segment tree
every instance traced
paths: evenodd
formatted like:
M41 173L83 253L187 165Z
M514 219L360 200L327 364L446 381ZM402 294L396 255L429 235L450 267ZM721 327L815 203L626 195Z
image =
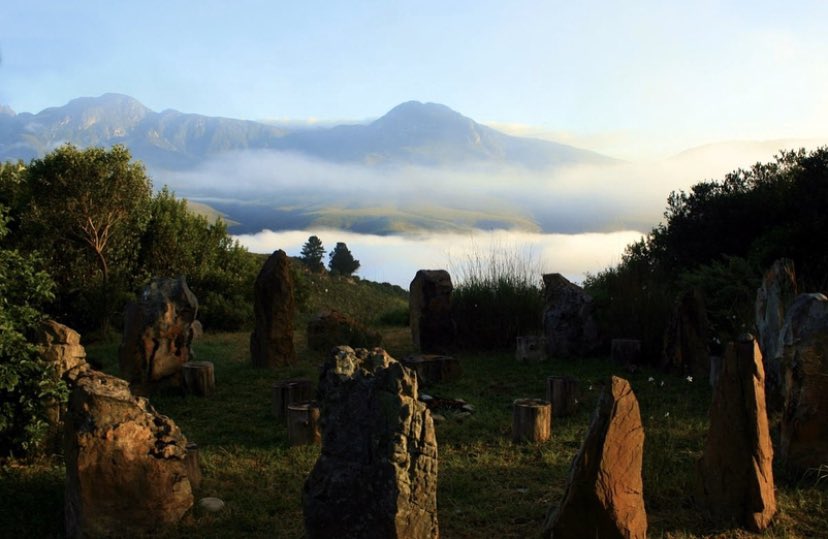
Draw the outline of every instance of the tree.
M344 242L338 242L335 248L329 253L329 269L332 273L341 275L348 276L355 272L360 266L360 262L354 258Z
M311 272L319 273L324 270L324 265L322 261L325 251L322 242L316 235L311 235L303 246L300 255L303 263Z

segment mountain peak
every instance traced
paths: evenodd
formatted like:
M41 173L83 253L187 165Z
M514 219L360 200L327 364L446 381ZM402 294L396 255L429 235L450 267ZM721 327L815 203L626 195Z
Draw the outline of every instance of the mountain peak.
M14 110L10 107L8 105L4 105L0 104L0 116L16 116L16 114Z

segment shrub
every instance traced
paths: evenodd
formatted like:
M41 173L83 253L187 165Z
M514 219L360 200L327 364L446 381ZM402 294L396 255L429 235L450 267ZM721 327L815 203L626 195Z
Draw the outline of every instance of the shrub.
M493 247L485 257L476 252L468 257L459 268L452 267L452 272L456 277L455 289L452 294L452 314L457 326L458 345L472 349L513 349L517 336L540 332L542 325L543 297L541 276L542 272L530 253L522 253L517 249L505 249Z

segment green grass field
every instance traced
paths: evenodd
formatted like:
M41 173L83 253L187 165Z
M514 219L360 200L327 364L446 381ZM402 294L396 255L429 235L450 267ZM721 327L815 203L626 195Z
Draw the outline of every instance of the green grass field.
M461 420L451 417L436 426L439 446L438 506L441 535L446 538L525 538L539 535L547 511L561 499L570 463L585 434L603 381L615 371L607 359L531 364L516 363L511 354L460 354L464 372L460 381L431 388L429 394L464 399L476 407L475 415ZM196 497L215 496L227 502L224 511L213 515L195 509L176 528L162 532L160 537L248 538L252 537L303 538L301 488L319 453L319 446L289 447L285 425L270 416L270 386L274 381L293 376L316 377L322 356L308 351L301 330L296 335L299 364L272 371L255 369L249 364L248 333L210 334L193 344L198 359L214 362L217 390L211 398L168 396L151 399L158 411L173 418L190 440L199 443L204 482ZM644 479L650 537L750 537L748 533L733 529L713 529L691 504L696 465L704 440L711 392L705 379L691 381L646 370L633 374L616 372L630 381L639 400L646 433ZM63 470L58 460L44 460L24 466L6 465L0 483L0 535L8 537L60 537L62 532ZM511 402L517 397L543 397L547 375L570 374L580 379L583 392L578 412L572 417L554 420L550 442L518 445L510 442ZM828 485L815 476L796 482L778 475L777 494L780 511L766 537L825 537L828 529ZM400 326L382 328L386 349L398 359L411 352L409 331ZM117 375L116 342L89 345L88 355L103 363L105 370Z

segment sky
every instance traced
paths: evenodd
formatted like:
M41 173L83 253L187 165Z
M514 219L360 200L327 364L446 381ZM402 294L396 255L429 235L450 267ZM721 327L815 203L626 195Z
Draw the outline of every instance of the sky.
M19 112L35 112L79 97L114 92L131 95L153 110L174 109L213 116L297 122L363 121L380 116L396 105L407 100L442 103L474 119L511 132L551 138L625 159L658 159L697 145L721 141L827 137L828 128L828 38L828 3L821 0L792 2L703 0L687 2L591 0L579 1L341 1L143 1L138 2L5 0L0 15L0 102Z

